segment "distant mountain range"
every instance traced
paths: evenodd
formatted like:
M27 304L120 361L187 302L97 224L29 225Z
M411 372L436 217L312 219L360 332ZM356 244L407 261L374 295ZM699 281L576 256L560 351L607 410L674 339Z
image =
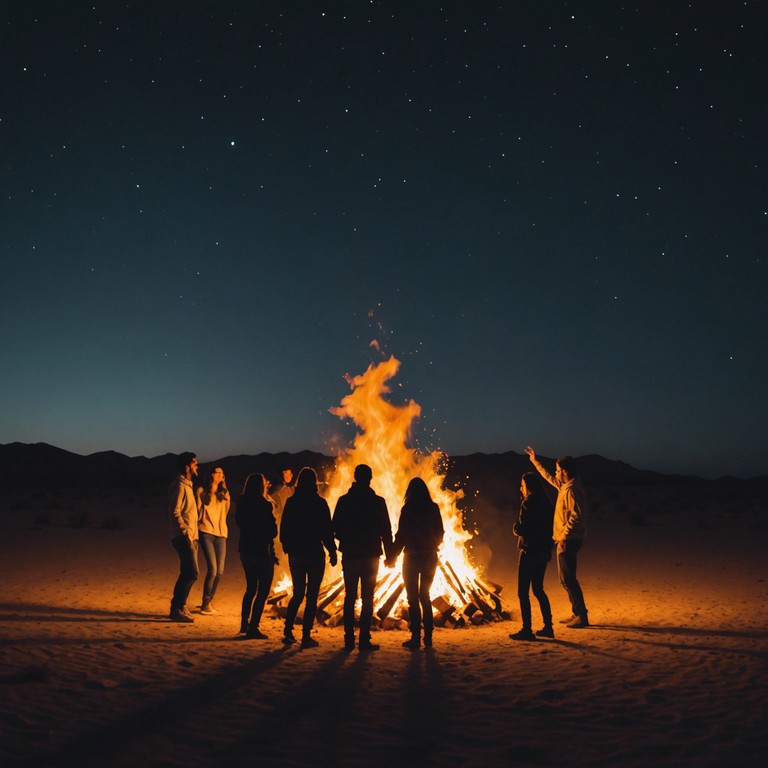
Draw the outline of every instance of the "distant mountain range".
M171 453L152 458L127 456L111 451L82 456L44 443L0 443L0 487L4 490L70 488L164 488L177 471L177 456ZM713 481L690 476L671 475L636 469L625 463L595 455L577 457L580 474L587 485L612 486L743 486L757 487L768 486L768 476L745 479L725 477ZM448 457L446 480L451 487L493 487L517 485L522 473L532 468L527 456L510 451L502 454L475 453L470 455ZM201 465L201 478L211 466L221 466L226 474L230 488L237 490L250 472L262 472L273 482L279 482L283 469L290 468L296 472L304 466L314 467L321 474L333 466L334 458L305 450L299 453L286 453L228 456Z

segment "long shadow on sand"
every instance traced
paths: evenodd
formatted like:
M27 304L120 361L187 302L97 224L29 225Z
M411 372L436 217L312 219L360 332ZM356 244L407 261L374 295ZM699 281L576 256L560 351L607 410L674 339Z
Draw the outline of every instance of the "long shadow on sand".
M0 603L0 621L5 622L43 621L50 622L88 622L93 621L116 622L168 622L167 617L162 617L157 614L150 614L128 611L118 611L99 609L66 607L36 603Z
M763 639L768 638L768 632L720 629L722 628L703 629L672 626L613 625L605 624L590 624L588 631L596 630L601 631L634 632L653 634L668 634L695 637L715 637L732 638Z

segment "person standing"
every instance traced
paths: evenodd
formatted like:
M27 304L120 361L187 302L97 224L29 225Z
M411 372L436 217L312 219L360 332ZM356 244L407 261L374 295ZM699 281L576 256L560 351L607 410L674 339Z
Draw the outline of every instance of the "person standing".
M222 467L215 467L211 472L204 486L199 488L197 492L199 515L199 540L207 565L207 571L204 583L203 598L200 613L206 615L219 613L211 604L225 568L227 538L228 534L227 519L230 508L230 495L226 485L225 476Z
M578 478L574 459L568 455L557 459L555 475L551 475L539 462L533 448L529 446L524 450L536 469L545 480L557 489L552 536L556 545L559 580L567 593L571 604L572 615L560 622L572 628L589 627L588 614L581 587L577 578L577 557L586 535L586 523L587 505L585 491L581 482Z
M168 492L168 506L170 537L171 543L179 557L180 569L171 600L169 618L173 621L183 623L192 623L194 619L187 608L186 603L191 589L199 575L198 562L198 509L192 480L198 475L198 463L195 453L187 452L179 456L179 473L170 485Z
M293 627L299 606L306 596L302 626L301 648L315 647L320 644L310 635L316 615L318 595L325 568L325 550L332 566L336 565L337 555L331 524L330 510L325 499L319 495L316 472L306 466L299 473L294 493L286 500L280 527L280 540L289 560L289 567L293 588L293 593L288 605L285 623L283 642L287 644L294 643Z
M259 624L273 579L275 562L274 539L278 531L274 515L274 504L267 494L267 482L263 474L253 473L246 480L242 494L236 504L235 519L240 531L239 553L246 579L246 589L242 600L240 633L245 634L247 639L265 639L266 635L260 631Z
M539 476L533 472L526 472L521 479L520 490L522 501L517 521L513 524L513 530L518 539L519 560L518 565L518 581L517 585L522 623L521 630L508 636L515 640L534 640L538 637L554 638L551 607L543 585L547 565L550 560L553 543L553 508L544 490ZM531 588L539 604L544 624L543 628L534 633L532 629L532 619L530 595Z
M424 632L423 638L425 647L431 647L434 623L430 592L437 566L438 558L437 552L443 540L444 527L439 507L433 500L423 479L415 477L408 483L392 551L386 563L392 566L400 552L404 550L403 567L403 577L408 603L411 638L403 643L405 648L416 649L420 648L422 623Z
M360 584L361 610L359 624L359 650L377 650L379 646L372 643L370 633L373 611L373 600L380 558L383 552L388 555L392 548L392 531L385 500L371 489L372 470L368 465L360 464L354 469L354 481L348 492L338 499L333 515L333 530L342 554L342 564L345 592L343 612L345 648L351 651L355 646L355 605Z

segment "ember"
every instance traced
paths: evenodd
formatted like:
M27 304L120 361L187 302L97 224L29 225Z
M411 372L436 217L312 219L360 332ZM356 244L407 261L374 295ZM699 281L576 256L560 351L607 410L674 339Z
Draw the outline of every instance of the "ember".
M438 452L423 454L408 445L414 420L420 415L421 407L411 399L401 406L390 403L383 397L391 392L387 382L395 376L401 363L391 356L387 361L369 367L363 375L346 378L352 390L331 413L342 419L351 420L359 429L352 446L338 456L333 472L326 480L326 497L332 510L340 496L348 490L353 480L354 467L362 462L373 469L373 485L377 493L385 498L394 533L408 482L417 475L425 481L432 497L439 505L445 528L445 537L440 553L440 560L431 593L436 626L461 626L510 619L500 597L501 587L481 577L468 558L467 545L472 536L464 528L456 503L463 495L444 487L445 474L440 469L444 457ZM374 599L374 621L383 628L407 628L408 611L400 563L393 569L381 568ZM332 627L342 622L344 591L343 580L338 567L328 570L318 601L318 620ZM284 616L291 589L289 578L279 585L269 601L279 615Z

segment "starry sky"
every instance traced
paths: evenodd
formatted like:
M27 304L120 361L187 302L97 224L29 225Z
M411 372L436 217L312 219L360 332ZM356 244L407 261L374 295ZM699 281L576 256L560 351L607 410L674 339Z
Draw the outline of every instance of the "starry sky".
M704 476L765 474L766 380L768 368L765 247L768 222L765 8L760 2L620 2L368 0L126 2L6 0L0 10L0 152L2 168L0 319L0 442L46 442L82 454L106 450L148 456L193 449L203 461L243 453L313 450L328 453L352 434L330 411L350 390L344 379L393 354L402 363L391 397L397 403L412 397L423 409L413 434L416 447L453 453L520 451L530 443L544 456L598 454L646 469Z

